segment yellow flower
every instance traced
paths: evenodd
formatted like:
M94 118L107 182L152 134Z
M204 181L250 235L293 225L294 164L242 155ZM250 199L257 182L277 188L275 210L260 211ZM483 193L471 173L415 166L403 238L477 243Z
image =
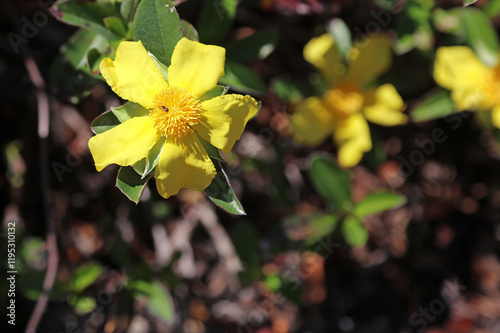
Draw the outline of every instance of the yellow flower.
M369 127L367 121L386 126L405 124L409 120L402 112L405 108L404 103L393 85L387 83L375 89L365 86L389 69L392 59L392 54L388 39L384 36L378 36L355 43L350 51L346 69L330 35L324 34L308 42L304 49L304 58L318 69L330 86L321 98L315 97L309 97L300 105L291 120L293 128L293 137L296 142L312 146L320 144L331 134L338 147L338 158L339 164L345 167L351 167L359 163L364 153L372 148Z
M500 64L495 67L489 67L482 63L472 50L468 47L464 46L454 46L452 47L441 47L437 50L434 68L434 80L441 86L451 91L451 97L458 110L461 111L468 109L482 111L492 110L492 121L495 126L500 128Z
M157 65L140 42L122 42L117 49L115 61L107 58L100 63L101 73L114 92L123 98L142 106L144 112L107 131L92 137L88 144L98 172L110 164L130 166L145 158L153 147L159 144L163 146L159 160L154 172L158 192L166 198L177 193L183 187L195 190L203 190L210 184L216 173L215 168L199 138L199 136L224 152L228 153L241 135L248 120L258 112L258 104L252 97L231 94L204 100L204 94L215 88L220 77L224 75L225 49L217 46L206 45L183 38L177 44L171 57L171 65L168 69L168 83Z

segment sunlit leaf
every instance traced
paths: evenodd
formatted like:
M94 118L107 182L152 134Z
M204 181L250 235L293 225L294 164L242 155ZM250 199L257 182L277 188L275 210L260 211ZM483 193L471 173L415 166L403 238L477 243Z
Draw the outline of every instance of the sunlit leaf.
M167 323L171 323L174 318L174 305L169 291L165 288L161 282L157 281L134 280L129 283L129 287L135 300L146 305L150 313Z
M172 53L178 41L184 37L180 19L175 7L169 0L142 0L138 7L134 21L134 38L141 41L146 49L156 56L155 57L167 66L170 66Z
M366 216L376 214L394 208L398 207L406 203L407 201L405 197L401 195L388 191L381 191L368 194L363 200L355 205L353 209L353 212L357 217L362 218Z
M136 117L140 117L149 115L149 111L139 104L135 103L129 101L119 107L111 107L111 110L113 113L122 123L132 118Z
M246 214L240 202L236 196L232 188L228 178L221 166L220 161L211 158L212 162L213 162L216 169L217 173L211 184L204 190L209 197L215 204L229 213L237 215L246 215Z
M257 73L247 66L233 61L227 60L225 64L225 75L218 81L225 85L229 85L233 89L245 93L256 95L264 96L267 94L266 85L262 80Z
M349 215L343 221L341 230L345 240L350 246L356 247L363 246L366 242L368 238L368 233L366 229L361 220L354 216Z
M338 18L333 18L327 25L327 32L331 35L335 42L335 46L344 59L347 59L349 51L351 50L351 41L352 39L350 31L348 27L342 19Z
M100 115L91 123L91 127L92 131L96 134L99 134L111 129L115 127L120 124L121 124L120 120L114 115L112 111L106 111Z
M125 195L133 202L138 203L148 182L152 175L153 174L143 177L136 172L133 167L129 166L122 166L119 170L116 181L116 185L122 192Z
M411 116L412 120L416 122L430 120L444 117L457 112L453 102L451 99L450 92L446 90L438 88L430 92L423 96L418 104L412 109Z
M95 280L103 273L104 269L100 264L95 262L90 262L92 263L85 264L79 267L73 274L71 279L67 285L69 290L76 293L81 292L95 282Z
M477 8L469 7L462 10L462 21L464 28L467 42L471 47L483 63L491 67L496 66L498 62L499 43L497 35L495 30L487 15Z

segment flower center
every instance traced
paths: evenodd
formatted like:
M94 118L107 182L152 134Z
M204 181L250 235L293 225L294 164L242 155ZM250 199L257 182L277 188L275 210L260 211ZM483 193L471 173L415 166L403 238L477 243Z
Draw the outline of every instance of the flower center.
M173 138L181 138L194 130L193 128L199 121L201 113L201 106L197 98L182 88L174 87L170 87L155 96L154 101L155 107L149 110L149 117L153 120L153 125L163 136Z
M359 90L354 84L348 83L340 83L326 91L324 95L324 100L326 108L331 112L337 116L344 118L360 111L362 107L363 103L363 96Z
M500 105L500 64L496 67L491 69L481 84L481 90L485 97L484 103L481 103L479 109L489 109L495 106Z

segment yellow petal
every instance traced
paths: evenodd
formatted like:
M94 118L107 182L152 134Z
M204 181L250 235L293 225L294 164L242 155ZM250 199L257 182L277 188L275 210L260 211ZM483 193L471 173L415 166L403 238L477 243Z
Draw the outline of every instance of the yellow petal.
M312 146L318 145L326 139L332 133L334 118L332 114L326 110L319 98L315 97L309 97L302 104L298 106L296 113L291 118L291 122L293 130L293 140L299 143Z
M496 107L492 109L491 114L491 118L492 122L495 127L500 128L500 106L496 106Z
M146 108L154 107L153 100L156 94L167 88L168 84L164 78L161 72L140 41L136 42L124 41L118 47L114 61L108 58L103 59L100 64L100 69L101 73L114 92L124 99L137 103Z
M221 47L212 45L207 45L183 38L176 45L172 54L171 65L168 69L169 82L171 86L185 88L193 94L199 97L216 86L218 81L224 74L225 49Z
M379 36L369 37L355 42L349 53L349 69L347 75L346 81L358 83L360 86L369 83L377 78L388 70L392 62L392 51L389 39L384 35L377 35Z
M405 104L393 85L391 84L384 84L378 88L365 93L365 105L363 108L363 112L368 121L381 125L388 126L392 126L406 124L408 121L408 117L403 112L405 108Z
M434 80L441 86L450 90L460 89L464 92L470 92L472 88L476 87L487 74L489 69L483 64L469 47L463 46L455 46L451 47L440 47L436 52L436 56L434 66Z
M320 36L312 39L304 46L303 55L306 61L307 61L316 67L325 77L331 84L334 84L340 76L344 75L346 70L344 65L342 64L341 59L334 44L333 38L328 34L324 34Z
M344 167L352 167L359 163L362 158L364 153L370 150L372 146L368 124L361 113L357 113L339 121L336 124L334 134L334 139L338 147L338 160L340 165Z
M89 141L89 145L90 151L94 159L96 168L99 171L110 164L117 164L123 166L133 165L138 161L147 156L149 151L160 138L159 134L153 127L149 117L136 117L130 119L119 125L107 131L92 137Z
M162 197L167 198L178 193L181 188L188 188L199 192L209 186L216 174L215 167L204 149L195 132L191 132L185 136L182 140L167 140L165 144L158 164L155 171L156 186L159 193Z
M202 112L201 117L198 123L194 128L199 135L216 147L227 153L231 150L234 144L240 137L249 119L255 115L258 111L259 107L258 103L250 96L235 95L231 94L213 98L209 100L202 102Z

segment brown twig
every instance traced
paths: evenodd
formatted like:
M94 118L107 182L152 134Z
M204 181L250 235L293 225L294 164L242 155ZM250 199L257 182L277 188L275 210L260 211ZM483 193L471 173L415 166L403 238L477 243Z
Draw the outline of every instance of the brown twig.
M49 178L50 179L48 155L48 141L50 117L50 112L49 99L45 89L45 82L27 44L22 46L21 51L24 60L25 66L30 78L36 89L38 112L39 157L41 187L43 207L43 216L45 221L46 231L47 269L43 284L43 291L37 302L29 320L26 326L26 333L35 333L45 310L55 279L58 266L58 257L56 236L52 227L48 197L50 186ZM21 34L20 21L18 16L10 1L3 1L7 14L14 26L17 34Z

